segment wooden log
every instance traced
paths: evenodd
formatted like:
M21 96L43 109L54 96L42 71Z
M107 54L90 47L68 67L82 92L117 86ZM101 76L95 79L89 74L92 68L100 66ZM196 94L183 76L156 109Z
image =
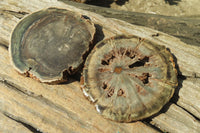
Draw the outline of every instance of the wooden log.
M68 84L56 85L49 85L36 81L32 79L19 74L14 70L12 66L9 61L8 51L4 48L0 47L0 53L2 53L0 56L0 112L8 114L15 120L20 121L29 125L35 129L44 132L109 132L128 132L132 133L141 131L155 133L157 131L141 122L129 123L118 123L105 119L98 114L93 105L91 105L85 97L80 89L79 81L69 81L72 82Z
M160 131L154 129L151 127L146 125L140 121L132 123L118 123L107 120L101 117L94 108L84 97L79 87L79 81L71 81L67 84L57 85L49 85L40 83L30 78L25 77L17 73L12 66L9 61L8 51L4 46L8 47L9 37L11 34L12 30L16 24L24 14L33 12L37 10L49 7L56 7L65 8L72 11L81 13L88 16L94 22L97 29L96 42L109 37L119 34L129 34L136 35L143 38L148 39L158 44L167 46L174 55L176 59L176 63L179 73L179 86L177 89L176 93L171 101L173 106L166 105L164 109L150 120L143 120L146 122L154 125L163 131L170 132L179 132L183 131L192 132L199 132L199 112L200 108L199 103L200 98L197 96L192 98L190 94L198 94L200 91L199 87L200 67L200 48L195 46L187 45L176 38L155 30L144 27L129 24L129 23L115 19L106 18L94 13L82 10L55 0L50 1L46 0L32 0L28 1L22 0L16 1L4 0L0 2L1 7L0 24L0 75L0 99L1 97L0 111L9 114L12 118L25 123L40 131L47 132L51 130L60 132L67 131L87 132L91 130L91 132L119 132L155 132ZM55 118L56 123L61 123L58 127L53 124ZM73 128L73 124L77 125L78 130ZM183 125L187 127L183 129ZM175 126L176 123L176 130L174 130ZM175 111L179 113L172 113ZM185 118L188 118L187 122Z
M52 7L56 6L61 8L65 8L69 10L81 13L90 17L93 22L95 23L97 30L98 33L96 34L97 40L102 40L103 38L107 38L118 34L135 35L143 38L148 39L161 45L165 45L166 47L170 48L171 52L175 55L175 58L177 58L177 67L179 67L180 71L178 71L180 75L181 74L187 76L192 76L196 75L196 77L200 77L200 73L199 69L200 63L200 50L199 48L194 46L190 46L182 42L178 39L176 38L155 30L144 27L133 25L130 24L120 20L105 18L97 14L79 9L69 5L66 5L61 2L57 2L56 0L49 2L48 2L44 0L38 2L34 1L33 3L24 1L20 1L20 3L16 2L12 2L12 4L10 4L5 0L5 2L3 1L1 5L2 5L1 9L3 16L1 19L2 23L3 22L1 27L0 28L2 34L0 34L2 36L6 35L3 40L7 42L6 44L8 45L9 39L12 29L11 27L17 23L15 22L20 20L14 16L16 16L17 15L12 15L13 17L10 16L12 14L8 14L12 21L8 21L2 18L7 18L5 11L13 12L17 13L18 12L23 12L30 13L38 10L43 8ZM0 41L1 45L2 44L4 42ZM159 36L154 36L157 35ZM197 67L192 67L195 66Z
M118 19L123 20L132 24L137 25L148 27L168 34L176 37L180 39L184 42L188 44L193 45L200 46L200 31L200 16L188 16L182 17L166 16L154 14L141 13L135 12L125 11L121 11L108 8L101 7L90 5L82 4L74 2L67 0L60 0L58 1L62 1L67 4L70 5L74 6L78 8L99 14L100 14L105 17L114 18Z

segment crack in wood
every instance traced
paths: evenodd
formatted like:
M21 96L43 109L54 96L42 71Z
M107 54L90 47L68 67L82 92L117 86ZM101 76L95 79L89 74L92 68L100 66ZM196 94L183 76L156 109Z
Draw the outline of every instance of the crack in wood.
M193 114L183 107L179 105L176 103L174 104L176 105L191 115L191 116L195 118L195 121L196 119L199 123L200 121L200 119Z
M0 43L0 47L2 47L6 49L7 51L8 49L8 45Z
M86 122L84 122L74 113L64 108L59 105L58 105L47 99L41 95L35 95L34 92L28 91L22 87L20 87L20 86L9 81L0 77L0 83L1 83L7 86L8 88L13 89L27 96L29 96L35 99L36 99L41 102L44 103L52 108L54 108L54 109L64 113L70 118L78 122L79 122L79 124L85 127L89 126L84 123Z
M1 80L0 78L0 83L1 83L5 85L9 88L13 89L26 95L29 96L33 97L34 93L26 90L19 86L14 84L14 83L8 81L2 78ZM20 88L22 89L19 89Z
M177 76L178 80L185 80L187 77L188 76L180 75L178 74Z
M153 120L148 118L144 120L141 121L144 123L144 124L154 129L158 132L160 133L164 133L159 127L150 123L150 122Z
M26 14L30 14L29 13L22 11L17 12L12 10L0 10L0 14L5 14L3 13L7 14L10 14L14 16L19 19L23 18Z
M3 115L12 120L16 122L21 124L29 130L34 133L43 133L36 128L29 124L25 123L24 122L19 120L16 118L14 118L16 117L6 112L2 112Z
M200 79L200 78L196 73L192 73L192 75L191 76L185 75L177 75L178 79L180 80L193 79Z

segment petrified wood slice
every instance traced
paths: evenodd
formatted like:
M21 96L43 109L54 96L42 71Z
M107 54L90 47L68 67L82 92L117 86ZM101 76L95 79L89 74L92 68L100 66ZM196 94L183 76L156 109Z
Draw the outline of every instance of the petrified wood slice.
M84 56L89 50L95 32L95 28L93 23L89 20L79 14L63 9L52 8L48 8L34 13L28 16L18 23L14 30L12 34L10 50L12 61L16 69L21 73L38 79L42 82L52 82L63 81L67 80L67 75L76 73L75 72L79 69L82 64L84 60Z
M163 46L158 45L146 40L132 36L130 37L121 36L109 39L108 39L97 44L86 60L85 67L84 67L82 80L84 81L84 85L82 87L84 93L93 103L94 101L97 111L105 117L117 121L124 122L128 122L142 119L150 116L158 112L169 100L172 96L177 85L177 74L171 53Z

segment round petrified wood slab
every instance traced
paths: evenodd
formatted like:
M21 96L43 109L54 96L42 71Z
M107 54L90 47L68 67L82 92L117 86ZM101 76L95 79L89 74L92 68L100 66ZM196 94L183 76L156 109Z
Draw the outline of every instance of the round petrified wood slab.
M130 37L119 36L121 37L117 37L105 40L97 44L86 60L85 67L84 67L82 80L84 81L82 87L84 93L93 103L94 101L97 111L100 113L106 118L121 122L128 122L143 119L152 115L158 112L169 100L172 96L177 85L177 76L175 67L171 53L163 46L157 45L146 40L132 36Z
M75 73L80 67L84 61L84 56L89 50L95 32L95 28L93 23L89 20L79 14L63 9L52 8L48 8L34 13L26 17L21 21L17 25L12 33L10 50L12 61L15 67L19 72L35 78L43 82L48 82L48 83L60 81L64 81L67 79L67 75Z

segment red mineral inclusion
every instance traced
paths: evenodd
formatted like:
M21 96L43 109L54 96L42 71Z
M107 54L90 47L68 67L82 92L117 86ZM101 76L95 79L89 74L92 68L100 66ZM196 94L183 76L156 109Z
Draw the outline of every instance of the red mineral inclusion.
M120 72L121 74L122 68L121 67L115 67L114 72L119 74Z

